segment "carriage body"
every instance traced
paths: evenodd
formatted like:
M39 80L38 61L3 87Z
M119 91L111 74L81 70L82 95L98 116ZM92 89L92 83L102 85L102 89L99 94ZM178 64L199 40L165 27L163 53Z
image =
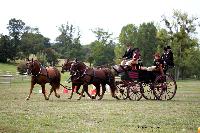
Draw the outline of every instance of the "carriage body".
M136 70L124 71L121 75L121 81L116 81L116 84L119 89L126 89L126 91L121 91L123 90L119 91L127 94L121 94L124 96L123 99L129 98L131 100L139 100L143 97L146 99L150 99L167 100L171 100L175 95L177 88L176 82L170 75L166 74L162 75L157 71L150 71L142 70L138 69L140 70Z

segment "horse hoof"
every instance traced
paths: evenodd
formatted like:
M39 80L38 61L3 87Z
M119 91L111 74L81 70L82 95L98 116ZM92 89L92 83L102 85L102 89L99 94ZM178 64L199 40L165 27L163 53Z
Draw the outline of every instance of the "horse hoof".
M26 100L28 101L29 99L27 96Z
M100 100L104 97L101 97L97 100Z
M69 99L73 98L71 97L67 98Z
M96 97L94 96L92 96L91 99L96 99Z
M79 100L81 100L81 98L76 99Z
M121 100L117 97L119 96L114 96L114 98L116 98L117 100Z
M60 98L60 95L55 96L58 98Z
M49 98L45 98L45 100L49 100Z
M81 96L84 97L85 97L85 95Z

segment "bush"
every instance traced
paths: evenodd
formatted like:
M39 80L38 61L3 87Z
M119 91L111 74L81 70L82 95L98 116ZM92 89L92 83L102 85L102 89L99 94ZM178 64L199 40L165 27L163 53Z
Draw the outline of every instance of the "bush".
M27 68L25 60L24 62L19 63L18 67L17 65L17 69L19 73L19 74L23 75L24 74L27 72Z

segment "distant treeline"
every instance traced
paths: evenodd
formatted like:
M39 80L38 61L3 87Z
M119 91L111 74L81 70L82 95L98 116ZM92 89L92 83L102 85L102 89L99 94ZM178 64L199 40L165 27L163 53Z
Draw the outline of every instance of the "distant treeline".
M9 35L5 35L1 34L0 39L0 62L4 63L14 61L19 59L24 60L31 55L35 55L40 62L44 65L56 65L59 58L66 59L77 59L82 61L86 61L95 66L105 65L110 64L108 65L118 64L125 50L125 45L130 42L136 49L136 47L140 49L144 65L152 65L153 59L153 55L156 51L162 53L165 46L171 46L174 56L175 68L173 72L177 78L195 78L200 79L200 57L199 42L197 38L195 38L196 29L198 26L198 17L190 17L189 15L176 9L171 17L163 16L160 25L165 25L165 27L160 28L159 24L154 25L154 22L143 23L138 26L134 24L128 24L122 27L121 32L118 37L113 37L112 33L110 33L101 28L97 28L91 31L96 35L96 39L89 44L81 44L80 39L81 35L79 29L72 24L67 23L59 26L59 33L54 43L50 43L50 39L44 36L40 33L38 28L33 28L25 24L22 20L14 18L10 19L7 28L9 32Z

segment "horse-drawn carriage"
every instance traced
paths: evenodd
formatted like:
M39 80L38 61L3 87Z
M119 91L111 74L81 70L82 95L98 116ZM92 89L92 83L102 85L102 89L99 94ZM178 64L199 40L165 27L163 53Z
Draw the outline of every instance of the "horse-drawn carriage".
M71 70L72 85L78 81L80 83L79 85L79 89L81 84L85 88L82 92L85 90L90 98L92 98L92 97L88 92L88 85L91 84L95 85L97 90L97 94L95 96L99 96L99 99L102 99L106 89L105 85L108 84L110 85L111 89L112 96L118 99L125 99L129 98L131 100L140 100L143 96L146 100L147 99L170 100L171 99L175 96L177 88L176 82L173 78L173 77L168 74L165 73L164 75L159 74L159 72L153 71L142 70L140 69L136 70L132 70L130 71L126 68L124 66L118 65L113 66L111 69L105 68L97 68L99 69L91 68L87 67L84 63L80 62L73 62L67 61L63 67L66 70ZM114 85L115 83L116 87ZM119 76L116 75L121 75ZM114 84L112 83L115 82Z
M138 69L139 70L126 70L123 66L117 65L119 66L114 66L113 69L121 76L116 79L116 85L118 89L118 95L117 93L118 98L122 99L126 99L128 98L131 100L139 100L143 97L146 99L168 100L170 100L175 96L177 88L176 82L171 75L166 73L163 75L156 71L150 71Z
M67 61L62 68L62 70L70 71L71 76L70 78L72 82L72 90L76 89L76 93L80 94L79 100L83 96L84 90L91 99L95 99L98 95L99 99L102 99L106 89L105 85L109 85L110 87L112 97L119 99L125 99L129 98L131 100L140 100L143 96L145 99L149 99L170 100L175 96L177 87L176 82L169 74L160 75L159 73L152 71L140 70L142 69L128 71L124 66L118 65L115 66L110 69L108 68L90 68L86 66L83 62L71 61ZM50 67L46 68L42 67L40 63L32 60L27 62L28 72L32 76L30 92L27 98L28 101L32 92L33 88L36 83L40 84L42 87L42 91L46 100L48 100L50 96L53 91L55 92L55 96L59 98L59 94L57 94L56 90L60 85L60 75L59 71L55 68ZM88 85L91 84L95 85L97 94L93 97L88 91ZM45 91L45 84L49 82L52 87L50 93L47 98ZM83 88L81 93L78 93L79 88L83 84ZM116 75L120 75L121 74L120 78L116 79ZM73 90L70 97L72 99Z

